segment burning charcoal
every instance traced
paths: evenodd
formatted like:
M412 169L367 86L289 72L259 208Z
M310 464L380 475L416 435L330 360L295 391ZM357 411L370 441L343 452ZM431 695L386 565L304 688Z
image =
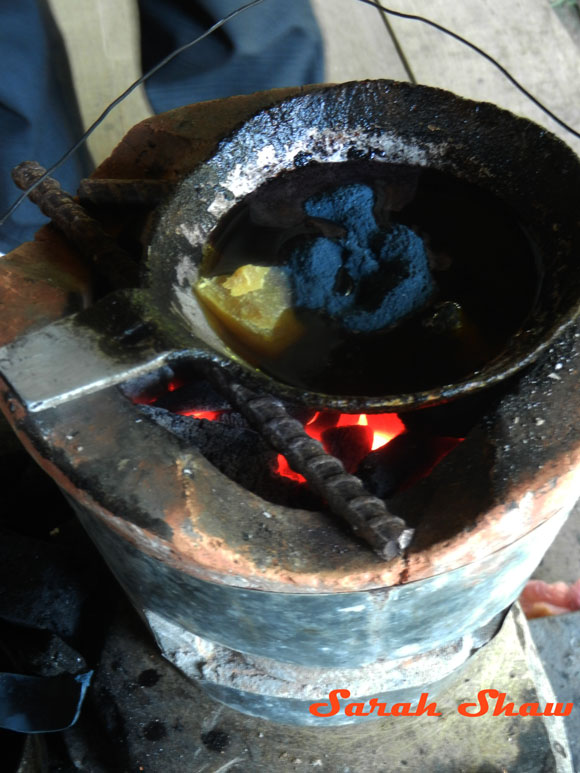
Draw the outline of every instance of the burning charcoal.
M397 224L388 229L380 230L373 216L373 190L366 185L357 184L340 187L331 192L309 199L304 206L308 215L334 222L344 227L346 236L331 238L323 237L307 240L292 252L287 267L296 307L310 310L338 320L350 332L371 332L393 325L428 302L435 290L422 240L407 226Z
M369 454L361 463L356 472L373 494L381 498L388 498L405 488L409 487L428 475L444 456L456 446L459 441L455 438L429 436L419 432L406 431L381 448Z
M359 464L368 454L372 445L372 431L369 426L355 425L336 427L325 430L322 434L322 442L327 451L341 460L347 472L354 473Z
M312 409L305 407L286 404L285 406L290 416L298 421L304 426L313 420L318 413Z
M186 384L175 389L170 389L176 382L170 382L170 387L154 404L159 407L177 413L184 413L189 410L193 410L201 412L218 411L230 409L230 405L224 397L214 390L207 381L198 378L189 380Z
M121 386L124 393L131 401L142 404L149 404L154 402L167 391L167 386L174 377L174 371L168 366L164 366L155 373L147 374L128 381Z
M234 427L215 421L189 419L188 435L194 445L198 447L205 457L209 461L230 478L251 488L257 479L263 474L263 470L271 464L274 454L256 432L246 428Z
M216 421L193 420L190 436L206 459L226 475L241 485L274 503L299 507L316 507L319 503L307 487L277 473L276 453L254 430L229 426Z
M227 410L221 412L216 416L215 421L230 426L230 427L249 428L249 424L243 415L233 410ZM203 416L197 418L204 418Z
M244 419L240 417L244 424L239 427L235 418L240 415L230 410L213 418L198 418L176 414L151 405L143 405L141 410L160 425L180 438L189 446L197 448L207 460L225 475L245 488L276 504L311 509L321 506L319 500L307 487L277 472L277 455L258 433L248 427Z

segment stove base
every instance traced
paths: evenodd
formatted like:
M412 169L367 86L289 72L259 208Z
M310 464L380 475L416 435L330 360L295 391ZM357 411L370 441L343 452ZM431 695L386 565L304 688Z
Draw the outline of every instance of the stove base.
M100 773L113 769L146 770L150 773L206 772L235 773L293 773L303 770L361 773L389 770L415 772L428 770L452 773L468 770L555 771L559 773L572 773L571 757L562 717L494 717L490 713L474 719L458 715L456 706L465 701L476 701L479 690L496 688L517 705L537 700L541 707L555 699L529 635L528 626L519 609L513 608L495 639L471 658L457 684L436 700L443 717L388 717L362 725L327 729L322 718L317 727L291 727L250 717L215 703L196 685L160 657L153 642L129 608L124 610L106 645L104 655L94 681L94 693L79 725L65 734L68 749L79 768ZM106 728L111 739L108 745L94 736L96 727Z
M376 712L366 716L349 716L344 713L344 705L354 702L367 703L373 697L389 706L407 701L414 712L424 692L432 702L460 679L461 671L474 653L489 642L501 627L504 613L497 615L485 625L450 644L428 652L395 660L386 658L358 668L331 668L309 667L239 652L196 635L153 612L145 611L145 616L163 655L188 677L197 682L211 697L228 706L249 715L284 724L315 727L355 724L378 718ZM348 690L350 696L339 699L341 710L324 720L308 711L312 703L328 701L328 695L335 689Z

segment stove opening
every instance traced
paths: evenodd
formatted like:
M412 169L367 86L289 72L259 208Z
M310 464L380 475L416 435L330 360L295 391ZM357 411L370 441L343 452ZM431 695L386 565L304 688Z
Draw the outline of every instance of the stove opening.
M291 469L284 457L273 450L255 429L205 380L191 371L178 374L168 368L155 380L138 379L124 386L123 391L151 419L182 439L190 447L195 447L221 472L250 491L275 504L306 509L319 509L325 506L309 488L303 477ZM385 498L405 490L429 474L442 459L457 446L489 405L490 396L467 398L457 403L403 414L349 414L332 411L319 411L285 404L288 412L302 423L310 437L320 441L327 451L341 460L347 472L359 476L372 494Z

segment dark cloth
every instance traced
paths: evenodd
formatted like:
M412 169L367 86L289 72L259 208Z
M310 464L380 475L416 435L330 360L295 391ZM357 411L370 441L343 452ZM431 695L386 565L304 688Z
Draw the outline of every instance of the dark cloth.
M11 181L10 172L13 167L24 160L35 160L45 167L54 163L80 135L81 131L73 90L64 86L60 76L63 59L54 26L43 5L35 0L0 0L0 51L4 67L0 83L0 216L20 193ZM0 230L0 252L6 252L32 238L35 232L46 220L34 205L26 200ZM82 155L67 162L55 175L66 189L75 190L83 171Z
M267 0L262 4L244 12L200 44L181 54L151 79L146 88L154 110L160 112L185 104L272 88L318 82L323 79L322 41L308 0ZM4 213L19 193L10 180L10 170L20 161L33 159L47 167L55 162L81 134L75 98L66 73L66 62L46 9L45 0L0 0L0 47L4 68L0 84L0 214ZM140 0L143 70L147 70L176 48L192 40L225 15L243 4L243 0ZM5 252L30 239L45 220L36 207L26 201L0 230L0 251ZM65 189L73 193L88 170L85 156L78 154L55 174Z
M155 112L161 112L185 104L280 87L316 83L323 80L323 61L322 40L308 0L267 0L261 4L242 13L199 44L181 54L147 82L146 89ZM200 35L211 25L240 6L243 0L166 0L162 4L156 0L140 0L143 71L147 71L173 50Z

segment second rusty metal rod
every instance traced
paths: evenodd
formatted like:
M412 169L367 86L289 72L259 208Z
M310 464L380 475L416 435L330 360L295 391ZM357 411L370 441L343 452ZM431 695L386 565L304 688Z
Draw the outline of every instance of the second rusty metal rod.
M98 206L117 206L124 207L139 206L152 208L159 205L164 198L175 190L176 182L164 180L153 180L94 178L86 178L81 181L77 193L79 199L83 202L89 202Z
M212 382L278 452L286 458L293 470L303 475L312 489L327 502L332 512L347 521L355 534L365 540L383 560L392 560L402 553L412 539L413 532L402 519L390 513L382 500L368 493L360 479L346 472L341 461L326 452L321 443L309 437L300 423L289 415L281 401L270 395L264 394L260 395L240 384L229 380L228 375L214 365L206 365L203 371Z
M54 224L79 250L99 274L105 278L114 288L124 288L136 285L138 273L136 264L127 253L118 246L114 239L105 232L99 222L89 215L83 207L69 194L62 189L57 180L48 177L28 196ZM25 191L45 173L45 169L35 161L27 161L21 163L12 170L12 177L16 185Z

